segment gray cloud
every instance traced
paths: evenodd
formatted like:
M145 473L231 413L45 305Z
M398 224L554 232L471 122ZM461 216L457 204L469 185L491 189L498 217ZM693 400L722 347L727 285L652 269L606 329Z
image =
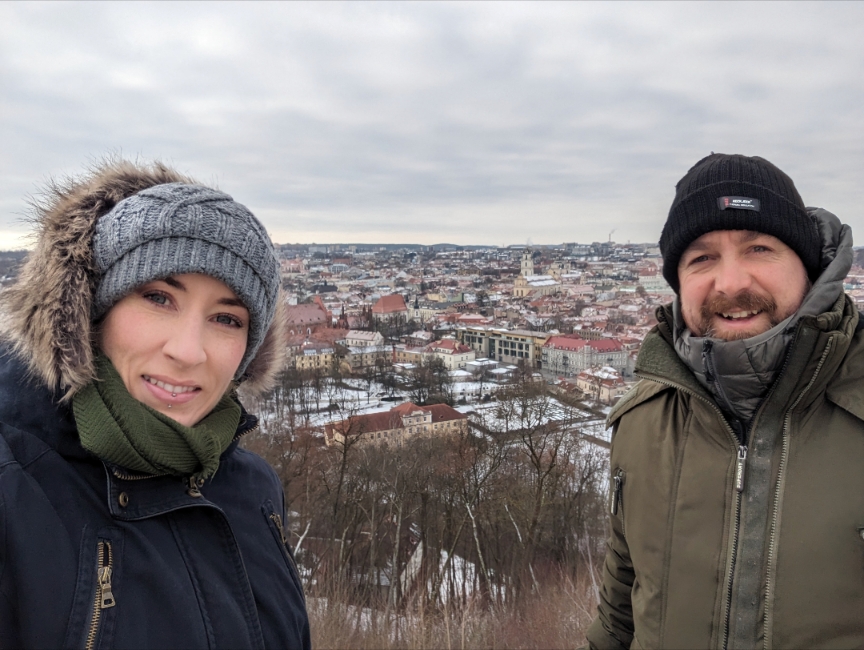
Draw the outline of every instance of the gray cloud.
M0 126L0 247L25 228L17 220L27 194L48 176L75 172L107 151L165 160L204 181L217 183L259 214L278 241L375 241L487 243L586 241L605 239L614 228L616 240L657 240L676 181L694 162L711 150L763 155L793 176L806 201L834 210L857 231L863 227L861 108L864 101L864 51L858 32L864 9L858 3L707 3L441 4L153 3L107 4L3 3L0 7L0 69L3 103Z

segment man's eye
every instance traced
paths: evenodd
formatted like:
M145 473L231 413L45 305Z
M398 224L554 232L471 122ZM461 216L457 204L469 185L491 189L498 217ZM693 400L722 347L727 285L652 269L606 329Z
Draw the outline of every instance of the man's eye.
M239 319L232 315L228 314L220 314L216 316L215 320L220 324L226 325L239 328L243 328L243 323Z
M708 260L709 259L707 255L702 255L689 260L691 261L687 264L690 265L697 264Z

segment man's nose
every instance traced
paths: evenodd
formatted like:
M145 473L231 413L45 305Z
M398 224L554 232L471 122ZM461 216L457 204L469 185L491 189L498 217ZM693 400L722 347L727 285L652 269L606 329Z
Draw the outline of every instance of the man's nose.
M194 366L204 362L207 358L204 342L204 324L196 318L188 317L183 317L174 322L172 327L167 336L163 349L164 354L184 366Z
M716 274L714 280L714 288L716 292L729 296L734 296L745 290L750 288L753 280L751 275L744 265L736 258L731 257L722 259L716 268Z

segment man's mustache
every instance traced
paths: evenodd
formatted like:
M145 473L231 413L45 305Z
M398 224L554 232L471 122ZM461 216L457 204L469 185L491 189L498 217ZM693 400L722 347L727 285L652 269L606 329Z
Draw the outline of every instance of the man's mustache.
M743 311L761 311L771 315L777 310L776 302L769 297L764 297L748 291L730 298L722 295L715 296L702 305L701 316L703 320L712 318L718 313L731 313Z
M713 336L715 331L712 320L720 314L728 313L757 311L767 313L772 327L781 321L776 318L777 306L775 301L769 297L764 297L754 293L747 291L732 297L720 295L715 296L703 304L700 310L700 328L703 336Z

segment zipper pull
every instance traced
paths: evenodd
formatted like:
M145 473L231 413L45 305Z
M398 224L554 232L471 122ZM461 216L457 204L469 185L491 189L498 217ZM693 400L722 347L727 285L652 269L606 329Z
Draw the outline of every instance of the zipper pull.
M115 600L112 591L111 582L112 570L110 566L99 568L99 573L98 577L100 585L101 595L100 608L103 609L110 608L115 606Z
M203 497L200 488L203 484L203 480L196 481L196 479L194 476L190 476L187 483L187 494L192 497L197 498Z
M613 478L614 484L611 507L611 515L617 515L618 509L618 505L621 495L623 480L622 472L619 468Z
M739 493L744 490L747 452L747 446L741 445L738 449L736 472L736 489Z

